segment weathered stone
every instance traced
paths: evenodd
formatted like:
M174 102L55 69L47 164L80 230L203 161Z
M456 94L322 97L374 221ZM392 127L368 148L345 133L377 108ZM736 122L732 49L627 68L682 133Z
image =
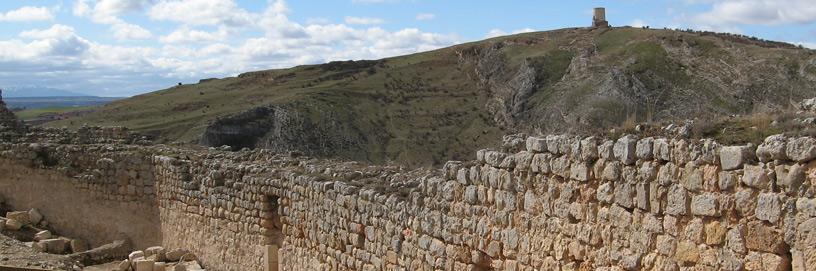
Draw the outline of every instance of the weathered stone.
M608 140L606 140L598 146L598 153L599 157L608 161L612 161L615 160L614 149L614 141Z
M628 208L633 208L633 199L635 192L633 185L626 183L620 183L616 185L614 192L615 194L615 203L623 207Z
M28 212L24 211L14 211L10 212L7 212L6 217L7 219L11 220L15 220L25 225L31 224L30 216L29 216Z
M155 263L153 260L142 259L138 259L134 261L133 262L133 267L134 271L153 271L153 270Z
M638 159L649 160L653 159L654 151L653 149L654 145L654 138L649 137L647 138L641 139L637 142L636 149L636 156Z
M672 185L669 189L667 197L667 203L665 213L672 215L684 215L688 213L689 205L689 201L688 192L682 187L678 185Z
M614 156L620 161L625 164L628 165L634 164L636 160L636 147L638 139L636 135L625 135L616 141L613 147Z
M717 196L711 193L706 193L702 194L693 196L691 203L691 210L692 214L696 215L709 216L719 216L718 203Z
M508 157L506 153L495 151L486 151L484 154L485 163L486 163L494 167L500 167L500 166L504 160Z
M705 226L705 231L706 239L705 243L708 245L719 245L723 244L724 240L726 234L728 229L722 225L719 221L712 221Z
M665 161L663 162L671 161L671 153L669 141L665 138L658 138L654 140L653 156L656 160Z
M575 180L582 181L586 181L590 180L590 174L591 172L589 166L586 162L575 162L577 163L572 163L570 167L570 178Z
M790 192L794 192L798 190L806 180L805 167L799 164L794 164L789 167L785 175L777 174L778 184L782 187L786 188Z
M784 241L781 234L777 231L770 227L765 225L761 222L757 221L753 221L748 223L745 229L745 246L749 249L755 251L759 251L773 253L782 253L788 248Z
M781 215L782 209L782 202L781 198L778 194L772 193L762 193L758 196L757 201L755 215L757 219L763 220L772 223L776 223L779 219Z
M614 198L614 189L611 182L608 182L601 184L596 191L596 197L598 201L606 203L611 203Z
M581 154L580 158L582 161L593 162L599 158L598 147L598 139L594 137L588 137L580 141L580 149L581 147L580 154Z
M70 248L72 253L78 253L86 251L89 249L87 244L85 241L78 239L72 239L70 242Z
M746 165L743 177L742 182L748 186L761 189L765 189L769 187L770 181L767 170L766 172L762 165L756 166Z
M756 153L758 159L762 162L768 162L774 160L787 160L786 149L787 138L781 134L768 136L757 148Z
M61 254L65 252L68 244L71 241L66 239L60 238L53 239L48 239L42 240L37 243L40 248L44 248L43 251L54 254Z
M17 231L21 229L24 225L23 223L17 220L13 219L9 219L5 220L5 227L3 227L7 230L13 231Z
M35 234L34 239L35 241L39 241L47 239L51 239L52 235L50 231L46 230L44 230Z
M746 145L740 146L725 146L720 149L720 156L721 168L724 170L731 170L738 169L742 168L743 164L748 163L754 160L755 155L753 146L750 144Z
M39 224L42 221L43 217L41 213L40 213L38 209L35 208L28 211L28 216L30 220L29 222L33 225Z
M787 155L791 160L796 161L801 163L810 161L816 158L816 139L808 137L801 137L799 138L793 138L788 140L786 147L786 151Z
M152 247L148 247L148 248L144 250L145 257L152 259L157 262L162 262L166 260L166 251L164 247L158 246L154 246Z
M136 259L141 259L145 258L145 256L144 252L139 250L140 251L135 251L131 252L128 256L128 261L129 259L131 263L134 263Z
M547 152L546 138L535 137L528 137L526 141L526 147L527 151L535 153Z
M680 264L686 266L694 265L699 261L700 257L700 253L697 245L689 241L680 241L677 245L675 257Z

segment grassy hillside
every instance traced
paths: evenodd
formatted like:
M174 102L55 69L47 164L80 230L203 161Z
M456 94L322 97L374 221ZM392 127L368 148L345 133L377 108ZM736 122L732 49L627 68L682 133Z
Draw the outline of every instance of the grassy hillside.
M202 142L215 145L226 142L236 147L253 146L279 150L296 149L313 155L332 156L378 162L394 161L415 165L435 164L450 159L468 159L477 147L492 144L503 134L514 132L555 132L576 131L598 133L626 122L717 116L784 109L793 101L816 95L816 56L813 51L778 43L763 42L733 36L646 29L615 28L611 29L568 29L523 34L464 44L429 52L372 61L350 61L246 73L237 77L204 81L198 84L179 86L111 103L93 113L47 125L76 127L85 123L101 125L123 125L135 130L157 135L169 141Z

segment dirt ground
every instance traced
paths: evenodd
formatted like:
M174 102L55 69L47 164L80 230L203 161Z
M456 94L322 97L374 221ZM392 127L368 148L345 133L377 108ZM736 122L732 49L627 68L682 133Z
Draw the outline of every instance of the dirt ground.
M39 268L49 270L83 270L65 255L58 255L39 252L22 242L2 234L0 234L0 266Z

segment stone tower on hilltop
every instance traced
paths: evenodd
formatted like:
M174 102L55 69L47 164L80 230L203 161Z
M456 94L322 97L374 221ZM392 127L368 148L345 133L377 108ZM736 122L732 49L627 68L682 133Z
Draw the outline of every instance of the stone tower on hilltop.
M606 19L605 12L605 8L601 7L595 7L593 11L593 18L592 27L594 28L609 27L608 21Z
M8 109L5 103L2 98L2 89L0 89L0 141L7 140L13 135L18 135L23 134L27 131L25 124L17 118L17 117L12 111Z

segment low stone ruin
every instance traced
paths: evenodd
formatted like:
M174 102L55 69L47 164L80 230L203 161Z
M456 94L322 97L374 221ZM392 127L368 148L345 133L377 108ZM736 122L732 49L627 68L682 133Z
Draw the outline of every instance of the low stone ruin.
M167 270L178 271L205 271L198 262L197 257L192 253L185 249L177 249L167 250L160 246L148 247L143 251L134 251L128 255L128 259L122 261L118 267L118 271L163 271Z

